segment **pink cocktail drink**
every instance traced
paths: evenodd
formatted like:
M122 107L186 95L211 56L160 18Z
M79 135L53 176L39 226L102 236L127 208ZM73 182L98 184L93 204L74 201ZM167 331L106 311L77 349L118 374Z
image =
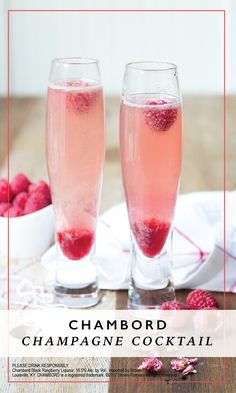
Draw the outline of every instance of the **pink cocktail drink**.
M172 272L173 253L172 248L172 229L181 168L182 144L182 115L177 68L174 64L151 61L130 63L126 65L123 82L122 97L120 117L120 134L122 173L131 232L131 274L128 295L128 307L132 309L159 308L163 302L175 299Z
M52 193L52 198L56 216L56 223L57 239L64 256L72 260L79 260L88 255L94 246L96 224L101 185L105 143L103 96L102 87L98 84L79 79L65 82L54 82L49 84L47 108L47 151L48 169Z
M182 144L182 120L180 100L170 95L150 94L135 94L124 97L121 107L120 132L122 167L124 185L131 229L135 241L144 256L153 258L162 252L172 225L181 168Z

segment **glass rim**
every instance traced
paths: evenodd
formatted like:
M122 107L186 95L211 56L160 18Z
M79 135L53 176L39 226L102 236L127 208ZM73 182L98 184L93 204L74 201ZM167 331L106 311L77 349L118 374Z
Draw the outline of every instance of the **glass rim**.
M168 71L172 70L177 69L177 65L171 62L153 61L137 61L133 62L129 62L126 66L127 69L133 69L137 71Z
M52 63L57 63L67 65L77 65L94 64L98 64L99 60L94 58L80 57L67 57L63 58L56 58L52 60Z

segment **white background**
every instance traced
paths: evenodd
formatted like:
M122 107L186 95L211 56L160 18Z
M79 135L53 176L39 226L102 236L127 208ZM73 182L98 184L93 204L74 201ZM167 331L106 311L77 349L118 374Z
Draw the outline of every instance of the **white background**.
M134 60L149 60L170 61L175 63L179 66L180 82L183 93L192 94L223 94L223 13L218 13L125 13L11 13L10 45L11 89L11 95L45 95L48 75L51 59L57 57L78 56L100 58L102 77L106 93L112 95L119 95L121 90L122 76L125 63ZM56 8L72 9L105 8L149 8L162 9L165 2L165 9L172 8L194 8L198 9L205 8L220 9L227 8L227 38L228 42L227 53L227 91L232 94L236 93L236 85L235 78L231 78L231 71L236 68L235 59L232 55L233 41L236 35L233 31L232 24L233 17L236 17L236 0L203 1L199 0L156 1L145 1L86 1L60 0L56 1L48 0L17 0L6 1L1 4L1 64L0 95L6 95L7 91L6 79L7 75L6 61L7 49L6 43L7 39L6 12L7 8L19 9Z

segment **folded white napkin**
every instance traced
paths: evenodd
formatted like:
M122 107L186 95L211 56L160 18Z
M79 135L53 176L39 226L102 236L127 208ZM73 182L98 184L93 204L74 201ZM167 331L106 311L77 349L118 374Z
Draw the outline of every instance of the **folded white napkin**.
M173 275L176 288L200 288L215 291L224 291L224 277L226 291L236 292L236 191L226 192L226 206L225 219L226 229L225 233L226 249L226 263L224 275L224 193L220 192L205 192L180 195L177 203L175 219L173 248L174 252ZM99 218L97 233L97 246L96 250L99 284L101 289L127 289L130 275L130 235L126 207L123 203L110 209ZM51 269L49 274L52 278L55 268L56 250L54 245L41 257L44 267Z

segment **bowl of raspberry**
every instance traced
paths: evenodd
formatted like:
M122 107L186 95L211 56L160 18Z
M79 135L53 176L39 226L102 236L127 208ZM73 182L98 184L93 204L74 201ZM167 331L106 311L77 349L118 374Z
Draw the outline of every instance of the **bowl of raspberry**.
M55 230L54 217L51 199L51 193L49 185L43 180L33 184L25 174L19 173L9 182L3 178L0 179L0 254L4 255L8 255L8 229L9 231L9 254L11 258L32 258L40 256L49 248L53 241Z

